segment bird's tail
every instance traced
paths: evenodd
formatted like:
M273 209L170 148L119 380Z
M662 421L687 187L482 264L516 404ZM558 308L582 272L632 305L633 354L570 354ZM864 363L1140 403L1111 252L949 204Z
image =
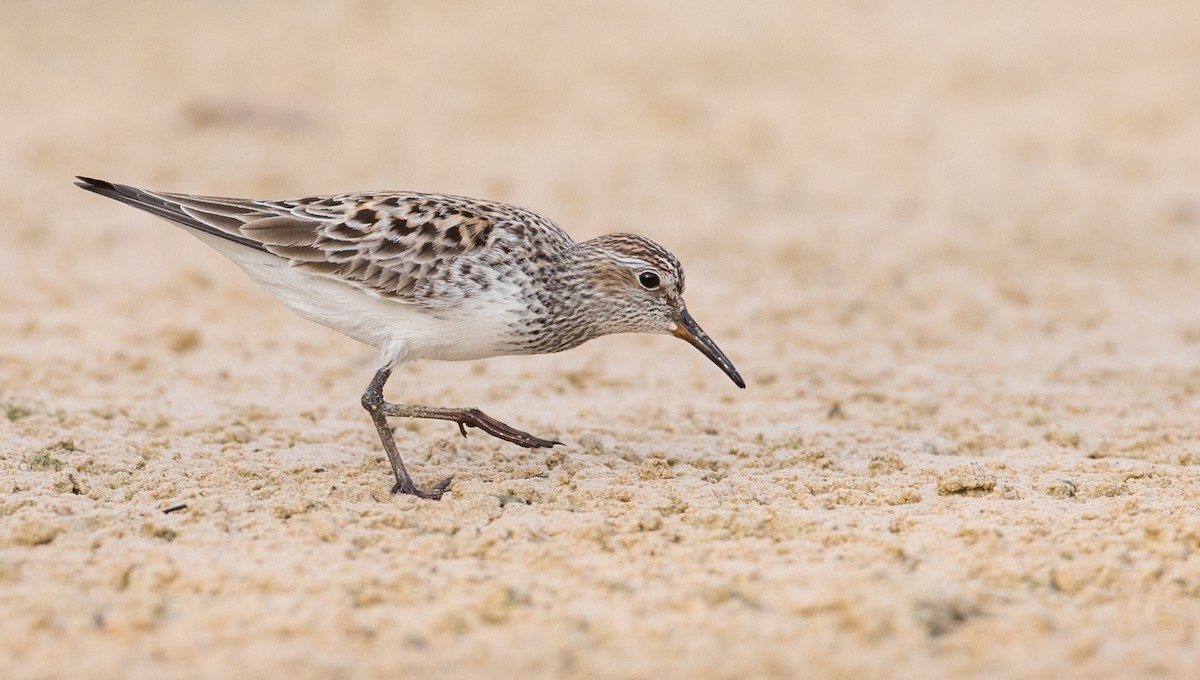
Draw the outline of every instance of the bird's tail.
M233 241L260 251L265 251L263 244L235 233L237 228L243 222L230 215L224 215L208 210L202 211L185 205L182 200L177 200L173 195L147 191L138 188L97 179L79 176L76 185L86 190L118 201L145 211L185 227ZM223 219L230 221L232 229L220 229L212 223Z

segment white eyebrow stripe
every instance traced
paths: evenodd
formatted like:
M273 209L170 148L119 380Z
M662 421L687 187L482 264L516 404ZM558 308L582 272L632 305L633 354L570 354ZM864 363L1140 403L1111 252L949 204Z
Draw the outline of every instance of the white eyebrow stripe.
M646 261L639 258L613 256L613 259L622 264L634 267L638 267L639 266L654 269L653 265Z

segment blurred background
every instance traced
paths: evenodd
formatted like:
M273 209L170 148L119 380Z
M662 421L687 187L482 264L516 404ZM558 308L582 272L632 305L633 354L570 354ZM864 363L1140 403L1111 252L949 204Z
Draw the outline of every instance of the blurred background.
M25 457L69 434L72 485L97 498L91 526L124 526L125 515L194 495L231 501L190 521L272 526L253 503L293 503L305 478L280 469L334 469L350 497L330 502L336 527L354 527L354 501L382 513L396 500L364 501L388 476L358 402L374 352L293 316L220 257L170 225L72 187L76 173L171 192L274 198L375 188L434 191L496 199L539 210L578 238L634 230L676 251L687 269L689 308L740 368L751 388L740 393L698 354L671 338L604 338L565 355L415 366L390 388L412 403L473 404L532 433L571 441L578 466L606 486L648 451L680 463L668 493L693 509L664 520L690 540L633 558L586 552L614 572L643 567L655 552L707 545L710 572L759 574L754 612L696 605L687 644L653 623L707 599L684 580L629 577L638 605L655 608L594 645L584 669L628 659L644 640L711 671L750 659L782 670L841 667L835 644L877 651L858 667L889 670L950 648L965 669L988 669L989 655L1088 660L1104 672L1111 661L1179 642L1166 668L1194 668L1180 619L1194 630L1195 548L1156 553L1141 543L1194 514L1200 425L1200 3L1194 0L645 2L123 1L9 0L0 4L0 389L5 473L22 491L8 507L57 507L66 492L16 468ZM546 452L516 451L433 424L399 429L422 479L457 472L467 505L492 485L547 469ZM89 528L46 556L45 599L27 583L3 596L42 614L11 618L7 644L65 664L56 637L28 633L30 620L69 621L108 586L65 591L53 565L90 564ZM564 540L528 549L551 560L531 591L556 632L574 594L635 606L569 563L580 547ZM261 620L235 608L262 596L249 578L247 590L155 628L165 648L192 650L190 621ZM576 493L567 535L587 536L586 510L613 527L640 527L641 489L661 483L642 476L632 503ZM960 505L933 482L946 466L995 464L979 506ZM727 539L769 505L797 560ZM352 618L334 583L364 569L334 557L305 587L309 601ZM1021 522L1041 539L957 543L962 513L994 519L996 536ZM944 609L959 647L920 646L946 631L922 622L929 593L950 582L962 587ZM524 639L483 625L484 660L520 657L523 640L554 646L531 624ZM445 519L424 506L392 526L397 541ZM247 574L254 555L314 565L304 551L245 543ZM492 554L491 571L522 583L529 554ZM394 609L475 622L473 611L440 601ZM469 578L411 576L437 591L479 595ZM317 649L340 659L339 633L287 647L296 660ZM435 670L461 638L423 637ZM128 447L148 439L164 454L143 471ZM1160 530L1126 522L1138 497ZM1137 465L1162 465L1157 483L1125 475ZM359 641L384 659L399 645ZM1090 506L1063 505L1078 487Z
M23 357L36 362L46 351L112 353L131 339L87 317L85 296L113 295L101 316L128 326L200 323L178 308L210 304L208 323L257 306L252 318L278 320L273 333L303 328L232 268L173 230L74 189L69 178L84 174L157 189L220 195L275 197L369 189L429 190L491 198L539 209L580 239L620 229L644 233L676 251L687 265L695 313L762 384L786 376L797 386L774 396L811 397L832 351L845 352L847 370L867 381L909 360L956 371L987 354L1005 372L1032 354L1058 365L1080 354L1079 342L1194 362L1200 309L1163 305L1194 294L1200 231L1200 5L1187 1L1015 3L869 2L657 3L145 2L56 2L7 2L0 10L0 150L0 206L5 212L0 331L39 340ZM1062 342L1063 329L1092 330L1109 320L1123 328ZM30 325L47 324L59 312L61 333L32 334ZM164 289L178 294L154 308ZM89 326L86 348L75 340Z

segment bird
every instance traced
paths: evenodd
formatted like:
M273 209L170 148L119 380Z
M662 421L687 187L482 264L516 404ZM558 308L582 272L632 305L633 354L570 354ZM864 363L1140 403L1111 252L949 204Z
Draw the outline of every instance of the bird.
M540 438L507 425L472 407L435 407L385 402L383 390L395 368L418 359L458 361L565 351L600 336L617 333L671 334L688 342L721 369L741 389L747 385L727 356L691 316L684 302L685 273L676 255L648 238L630 233L611 233L578 243L553 221L533 211L498 202L445 194L398 191L357 192L286 199L240 199L153 191L81 176L75 185L173 222L225 256L295 313L379 350L379 362L360 402L370 416L396 478L392 492L438 501L450 488L453 476L425 489L417 486L402 460L387 420L390 416L454 421L465 438L468 426L525 448L550 448L562 442Z

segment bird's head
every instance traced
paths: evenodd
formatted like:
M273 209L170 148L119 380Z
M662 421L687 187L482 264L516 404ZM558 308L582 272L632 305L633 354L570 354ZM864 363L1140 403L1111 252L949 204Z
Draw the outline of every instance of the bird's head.
M604 333L637 332L674 335L689 342L725 372L738 387L745 388L745 383L733 365L712 339L703 331L687 310L683 297L685 282L682 266L674 255L649 239L633 234L618 233L605 235L580 244L582 250L586 251L585 265L588 287L604 309L604 319L599 330Z

